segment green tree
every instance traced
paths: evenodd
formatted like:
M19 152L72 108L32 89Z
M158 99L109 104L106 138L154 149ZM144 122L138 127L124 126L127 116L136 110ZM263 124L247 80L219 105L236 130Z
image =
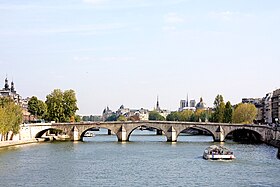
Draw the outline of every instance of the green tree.
M82 121L81 116L77 115L75 115L74 120L75 118L75 122L81 122Z
M224 115L224 123L231 123L232 121L233 110L232 107L231 103L228 101L225 106Z
M117 116L114 114L112 114L112 115L108 117L105 121L117 121Z
M120 115L117 119L117 121L127 121L127 119L124 115Z
M160 121L165 121L165 118L158 113L160 112L158 112L154 110L154 111L149 112L149 120Z
M75 117L75 114L78 109L77 105L77 101L74 90L66 90L65 92L64 90L63 96L63 100L64 104L63 102L64 110L64 115L66 119L67 122L68 120L68 118Z
M254 122L252 121L256 118L257 114L257 110L255 106L255 105L248 103L239 103L236 108L233 112L233 123L239 123L250 124Z
M77 102L75 94L76 93L72 90L67 90L63 92L59 89L55 89L51 94L47 95L46 100L47 109L48 113L47 118L49 121L64 122L69 122L72 120L71 119L75 118L75 113L78 109L76 102Z
M166 120L169 121L180 121L180 117L181 119L180 114L180 113L176 111L172 112L171 113L167 115Z
M213 118L214 122L217 122L222 123L224 120L225 102L224 104L223 96L221 95L217 95L214 102L214 109Z
M0 103L0 132L3 136L2 135L2 140L7 140L8 136L7 136L9 131L12 131L14 135L15 134L19 132L19 127L22 122L23 118L22 108L14 103L12 100L6 99L0 99L1 100Z
M45 116L47 112L47 106L43 101L39 100L38 99L36 96L32 96L28 102L28 112L29 112L36 117L41 118L45 117Z

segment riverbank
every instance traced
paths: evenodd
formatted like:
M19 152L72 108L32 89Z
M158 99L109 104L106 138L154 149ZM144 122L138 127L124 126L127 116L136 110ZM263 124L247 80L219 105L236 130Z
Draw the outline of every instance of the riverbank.
M38 143L40 141L37 139L28 139L30 140L25 140L9 141L1 141L0 144L0 148L12 146L19 145L34 143Z

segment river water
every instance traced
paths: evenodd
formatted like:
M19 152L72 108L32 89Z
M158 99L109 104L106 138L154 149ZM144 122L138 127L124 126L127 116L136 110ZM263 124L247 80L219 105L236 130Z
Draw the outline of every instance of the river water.
M232 142L225 142L224 145L228 147L233 151L237 158L232 161L211 161L202 159L202 155L205 148L213 144L212 137L206 136L180 136L177 143L171 143L165 142L165 136L156 136L154 132L148 131L136 131L130 136L130 142L124 143L117 142L116 135L106 136L105 131L95 132L96 136L88 138L84 138L84 142L60 142L44 143L24 145L0 149L0 186L7 186L107 186L199 186L280 186L280 161L276 157L277 149L263 144L251 145L253 144L240 144Z

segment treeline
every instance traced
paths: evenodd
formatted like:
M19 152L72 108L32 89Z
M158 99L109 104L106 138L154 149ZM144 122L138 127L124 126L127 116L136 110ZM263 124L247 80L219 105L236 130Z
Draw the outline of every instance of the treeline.
M166 119L157 112L153 110L149 115L149 120L157 120L161 121L165 120L170 121L177 121L198 122L206 122L231 123L238 123L251 124L255 120L257 115L257 111L256 107L252 104L242 103L235 105L237 106L232 106L230 102L228 101L225 103L222 95L217 95L214 101L214 108L205 110L199 109L195 111L191 110L177 111L172 112L167 115Z
M22 123L23 117L22 108L19 106L15 104L13 100L7 97L0 97L0 127L1 141L5 141L8 140L8 136L9 132L12 132L13 133L11 137L12 139L13 135L13 134L17 134L19 132L20 124Z
M81 121L80 117L76 114L77 109L78 111L76 96L74 90L67 90L63 92L63 91L59 89L55 89L53 92L46 96L46 101L44 102L40 100L36 97L35 96L31 97L28 103L28 112L33 115L35 116L35 118L41 119L45 119L46 121L65 122L77 122Z

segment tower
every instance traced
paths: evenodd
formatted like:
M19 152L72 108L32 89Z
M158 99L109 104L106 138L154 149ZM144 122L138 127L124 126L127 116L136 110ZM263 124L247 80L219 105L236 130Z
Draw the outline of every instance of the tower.
M157 95L156 109L158 111L160 111L159 103L159 99Z
M14 86L14 82L12 80L11 85L11 92L14 92L15 90Z
M7 77L6 76L5 83L4 90L9 90L9 86Z
M186 107L190 106L189 105L188 102L189 104L188 99L188 94L187 94Z

